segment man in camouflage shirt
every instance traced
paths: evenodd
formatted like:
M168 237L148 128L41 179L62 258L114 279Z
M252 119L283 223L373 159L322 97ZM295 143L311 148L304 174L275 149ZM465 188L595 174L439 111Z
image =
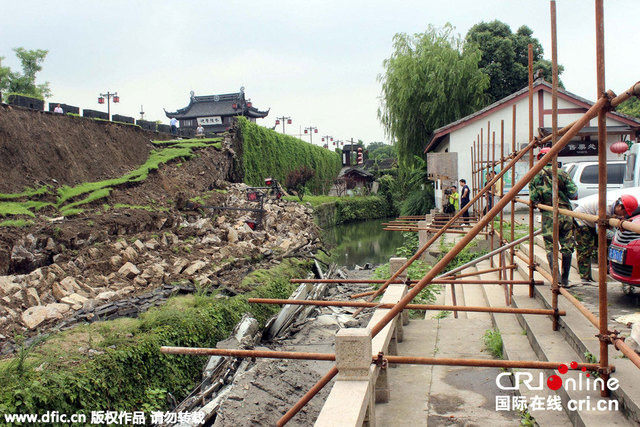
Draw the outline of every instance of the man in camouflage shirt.
M568 282L571 265L572 254L575 249L575 242L573 230L573 218L559 214L559 237L560 251L562 255L562 275L559 281L561 286L568 286ZM530 199L532 203L553 206L552 166L550 162L529 182ZM576 185L564 170L558 169L558 203L560 208L572 210L570 201L577 193ZM542 211L542 231L550 269L553 270L553 212ZM543 148L538 155L538 161L551 149Z

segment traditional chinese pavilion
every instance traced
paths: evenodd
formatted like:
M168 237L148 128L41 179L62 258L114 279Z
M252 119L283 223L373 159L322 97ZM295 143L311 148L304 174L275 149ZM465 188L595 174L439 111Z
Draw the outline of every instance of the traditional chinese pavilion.
M180 134L186 136L190 136L194 135L198 125L202 125L206 133L219 133L227 131L231 126L235 117L243 116L253 122L258 118L263 118L267 116L270 110L261 111L254 107L251 101L245 98L244 87L242 87L238 93L233 93L216 95L196 96L192 90L190 93L190 100L189 105L174 112L164 112L168 118L176 118L179 122Z

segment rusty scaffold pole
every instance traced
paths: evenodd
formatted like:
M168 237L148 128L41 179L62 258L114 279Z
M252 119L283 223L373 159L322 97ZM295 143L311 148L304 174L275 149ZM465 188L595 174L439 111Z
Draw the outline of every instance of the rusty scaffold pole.
M528 117L529 121L529 141L534 140L533 127L533 49L532 44L528 44L528 72L529 76L528 93L528 101L529 113ZM533 282L535 267L533 229L534 231L534 209L531 204L529 207L529 233L530 237L529 244L529 258L528 262L529 268L529 280ZM533 165L533 147L529 152L529 169L532 169ZM534 287L530 285L529 292L529 297L534 298Z
M454 311L474 312L522 314L543 315L553 315L554 311L550 309L534 309L503 307L468 306L446 305L417 304L407 304L405 308L424 311ZM381 303L358 301L342 301L308 300L274 299L266 298L249 298L248 303L284 305L299 305L329 307L351 307L374 308L388 309L393 308L395 304L391 303ZM567 311L561 310L559 312L561 316L565 316Z
M492 177L495 170L495 154L496 138L496 134L494 130L492 133L492 155L491 166L490 170L492 175ZM491 219L490 226L490 250L494 250L495 228L495 217ZM489 193L493 204L496 198L495 195L495 186L491 187L491 188ZM493 257L490 261L490 266L494 268Z
M598 115L598 144L599 184L598 191L599 197L598 210L599 214L598 225L598 251L599 315L600 363L600 373L604 381L601 393L601 397L608 397L610 393L609 387L605 385L609 377L609 371L607 370L609 337L608 324L607 289L607 256L606 221L606 192L607 170L607 143L606 120L606 111L601 110ZM596 47L597 81L597 97L605 96L605 72L603 0L595 0Z
M329 353L318 353L283 351L249 350L180 347L162 346L159 351L163 354L176 354L218 356L245 357L283 359L304 360L335 361L335 354ZM419 365L464 366L536 369L556 369L564 362L521 361L478 359L434 358L384 355L389 363ZM583 367L589 371L596 371L599 365L592 363L578 363L575 368L568 367L569 370L581 371ZM378 355L372 355L372 364L378 362ZM278 422L279 426L285 424Z
M504 167L504 120L501 120L500 141L500 169L502 170ZM501 210L500 213L499 235L498 244L499 246L503 244L503 223L504 219L503 210ZM502 175L499 182L500 182L499 189L500 187L499 196L501 199L503 195L504 175ZM505 265L503 253L501 253L499 265L501 269ZM506 270L502 270L499 277L503 280L507 279L505 276Z
M514 104L512 108L512 153L516 153L516 105ZM511 202L511 235L510 241L513 241L515 237L515 202L513 199ZM514 265L515 248L516 247L512 247L510 253L510 264ZM515 168L511 170L511 184L515 183ZM511 269L509 279L513 280L515 271ZM501 167L504 170L504 160ZM504 197L504 190L503 195Z
M559 247L559 219L558 210L559 206L558 177L557 155L552 158L552 178L553 224L553 250L552 254L553 258L552 269L552 308L557 311L558 303L560 270L558 261ZM557 48L556 15L556 5L555 0L550 0L551 28L552 60L552 146L557 143L558 121L558 105L557 107L558 83ZM558 331L558 317L554 315L552 326L553 331Z
M478 166L479 172L478 179L479 177L479 189L485 188L484 181L484 131L481 127L479 137L480 135L479 144L480 149L479 154L479 162ZM486 207L486 201L484 197L480 200L480 206L479 217L481 217L485 211Z

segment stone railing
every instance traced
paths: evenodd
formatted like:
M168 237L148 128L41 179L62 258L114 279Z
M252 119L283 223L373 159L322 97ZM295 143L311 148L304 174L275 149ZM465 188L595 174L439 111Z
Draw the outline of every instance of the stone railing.
M375 426L375 403L385 403L389 401L388 370L372 363L372 356L376 356L381 352L385 354L397 354L397 342L402 341L402 326L409 323L408 312L405 310L390 322L372 339L371 334L371 327L380 321L391 309L376 309L366 328L344 328L339 330L336 336L336 365L339 372L331 391L316 421L315 426ZM407 293L407 286L403 284L395 284L389 286L381 299L380 303L396 303ZM392 275L406 262L406 258L390 258L390 274ZM405 281L406 272L397 278Z

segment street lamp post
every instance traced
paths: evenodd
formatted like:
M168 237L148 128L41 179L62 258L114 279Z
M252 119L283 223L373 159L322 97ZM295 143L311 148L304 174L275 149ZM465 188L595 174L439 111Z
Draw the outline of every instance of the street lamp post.
M309 134L310 136L310 142L312 145L312 134L314 133L318 133L318 131L317 127L306 127L304 131L305 134Z
M326 135L322 137L322 141L326 143L325 146L325 148L329 149L329 142L333 142L333 137L328 135Z
M283 130L282 133L285 134L285 122L286 120L287 124L292 124L292 122L291 117L287 117L284 116L280 117L276 117L276 125L278 125L282 120L282 126Z
M98 99L98 103L100 104L104 104L105 100L105 96L107 98L108 112L108 119L110 122L111 118L110 111L110 106L111 98L113 98L113 102L115 103L119 103L119 97L116 92L112 93L108 92L104 94L101 93Z

